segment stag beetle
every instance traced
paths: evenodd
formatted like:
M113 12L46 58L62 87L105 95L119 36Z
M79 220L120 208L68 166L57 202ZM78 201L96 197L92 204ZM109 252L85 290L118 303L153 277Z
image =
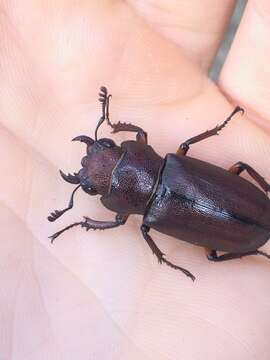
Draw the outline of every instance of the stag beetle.
M54 221L73 207L74 194L80 188L90 195L101 195L101 201L104 206L117 214L114 221L97 221L85 216L84 221L76 222L50 236L51 242L66 230L79 225L87 229L98 229L103 230L117 227L125 224L130 214L139 214L143 216L141 231L144 238L159 262L181 271L193 280L196 278L187 270L172 263L166 259L165 255L157 246L149 234L151 228L160 232L205 248L208 259L216 262L235 259L250 255L262 255L270 259L270 255L257 249L267 242L270 234L270 201L267 196L270 186L251 166L239 161L227 170L186 155L191 145L215 135L225 127L235 114L244 110L238 106L222 124L189 139L180 145L175 154L167 154L164 159L156 153L152 147L147 144L147 133L141 128L129 123L111 123L109 115L109 101L111 96L105 87L101 87L99 100L102 105L102 115L95 130L95 140L85 135L77 136L73 140L87 144L87 155L81 159L82 169L77 173L65 175L60 169L61 178L70 183L78 185L72 193L68 207L62 210L56 210L48 216L48 221ZM136 133L136 141L125 141L119 146L109 138L98 139L98 129L104 121L113 129L112 133L127 131ZM239 176L245 170L257 182L264 192L250 182ZM218 255L217 251L226 252Z

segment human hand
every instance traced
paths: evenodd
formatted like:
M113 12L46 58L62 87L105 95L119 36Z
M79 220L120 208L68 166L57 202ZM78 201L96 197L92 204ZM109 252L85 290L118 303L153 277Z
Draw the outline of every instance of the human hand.
M96 219L111 220L114 215L102 207L97 197L90 197L82 192L76 196L75 208L52 225L46 219L50 209L65 207L72 188L58 177L58 168L67 172L79 169L79 162L85 151L84 147L68 141L78 134L93 134L101 110L96 97L100 85L106 85L113 95L111 106L111 120L131 122L143 127L148 133L150 144L162 155L175 151L182 141L222 122L236 103L246 108L246 117L237 116L221 134L193 146L190 155L227 168L239 160L247 162L269 180L270 176L269 163L270 74L268 63L270 48L270 5L266 0L250 1L217 86L208 79L207 72L222 38L234 4L232 0L221 1L133 1L49 2L28 0L23 2L2 1L0 73L1 81L0 102L2 170L1 197L1 277L0 312L1 316L0 359L133 359L182 359L236 360L267 359L270 349L267 337L269 330L269 263L266 259L253 257L217 264L206 261L203 249L152 231L153 238L171 261L190 270L198 278L194 283L182 274L157 263L140 233L141 217L132 216L124 227L102 232L86 232L79 228L71 229L51 245L47 236L85 215ZM130 138L129 134L120 134L112 137L119 142ZM103 126L101 131L106 137L110 130Z

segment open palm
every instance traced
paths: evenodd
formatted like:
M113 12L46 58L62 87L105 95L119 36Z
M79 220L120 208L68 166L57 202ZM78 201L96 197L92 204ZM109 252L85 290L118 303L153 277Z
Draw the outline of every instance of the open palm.
M65 233L51 245L47 236L85 215L98 220L112 220L114 215L102 207L98 198L79 192L73 209L52 225L45 220L50 210L65 207L72 188L57 175L59 167L67 173L80 169L79 159L85 154L85 147L68 142L78 134L92 135L101 112L96 93L101 85L107 86L113 96L111 103L111 119L134 123L148 131L149 143L162 155L175 151L181 142L222 122L237 103L246 109L246 117L237 116L220 135L193 146L188 154L227 168L240 160L248 163L270 180L269 160L270 74L268 63L270 51L270 5L266 0L250 1L217 86L208 79L207 73L220 42L234 5L233 0L175 1L65 1L51 2L28 0L20 3L10 0L1 2L0 76L1 164L1 227L0 358L7 359L159 359L220 359L268 359L270 347L267 335L270 329L269 280L270 263L264 258L254 257L217 264L208 262L202 249L152 231L153 238L171 261L190 270L198 278L194 284L181 273L157 263L140 233L141 217L132 216L122 228L100 232L86 232L77 227ZM119 142L130 138L129 134L114 135L114 140ZM108 136L110 130L103 126L99 133Z

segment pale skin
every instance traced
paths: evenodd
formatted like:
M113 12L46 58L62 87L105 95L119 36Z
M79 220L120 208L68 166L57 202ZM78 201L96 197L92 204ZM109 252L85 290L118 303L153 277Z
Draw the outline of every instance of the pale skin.
M127 1L50 2L29 0L23 2L1 1L0 45L1 196L0 289L0 355L5 359L127 359L160 360L177 359L240 360L269 359L270 301L270 260L254 256L218 264L207 261L204 250L151 231L154 240L171 261L190 270L197 277L194 283L181 273L158 263L140 234L141 217L131 215L125 226L101 232L86 232L78 227L66 232L51 245L47 236L85 215L97 220L113 220L115 215L103 208L98 199L81 192L76 196L74 208L52 224L45 219L51 210L65 207L74 187L62 181L58 173L59 167L67 173L80 169L80 159L85 153L85 146L69 142L71 138L81 134L92 136L101 110L96 98L98 88L104 84L113 95L110 108L111 120L131 122L146 129L149 143L162 155L176 151L180 143L222 122L237 104L246 109L245 116L237 115L219 135L192 146L188 154L229 169L237 160L249 163L269 181L270 127L269 57L270 53L270 5L268 1L250 1L217 85L207 79L207 72L221 40L234 5L234 1ZM118 142L128 139L132 134L111 135ZM103 125L99 133L108 136L110 129ZM270 253L270 245L266 244L263 249Z

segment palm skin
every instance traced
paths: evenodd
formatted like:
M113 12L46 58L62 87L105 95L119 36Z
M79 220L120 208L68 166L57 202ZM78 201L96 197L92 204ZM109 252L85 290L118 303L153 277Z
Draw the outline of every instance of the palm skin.
M85 232L79 228L71 229L50 246L47 236L85 215L100 220L113 219L114 215L102 207L97 197L90 197L82 192L77 195L74 208L51 226L45 218L51 209L65 207L73 187L61 181L57 174L59 167L67 173L80 169L79 159L85 154L85 147L68 142L77 135L86 134L92 136L100 113L97 97L97 89L103 84L112 92L111 119L134 123L147 130L150 144L162 155L175 151L182 141L222 122L237 103L246 109L246 117L238 116L217 136L192 146L190 155L227 168L239 160L249 163L266 178L270 180L269 159L269 88L270 74L267 62L270 53L269 32L270 7L266 1L250 1L217 86L208 79L207 72L222 36L233 7L233 1L218 2L214 0L179 2L121 1L62 2L26 1L20 4L10 1L1 3L0 96L2 188L1 195L1 268L0 319L1 325L0 341L1 357L9 359L182 359L267 359L270 349L268 340L270 307L269 263L265 258L254 257L217 264L208 262L202 249L152 231L153 238L170 260L196 274L197 280L194 284L179 272L158 264L142 238L139 229L141 218L133 215L123 227L102 232ZM119 142L130 138L130 134L118 134L112 137ZM103 126L100 133L108 137L110 129Z

